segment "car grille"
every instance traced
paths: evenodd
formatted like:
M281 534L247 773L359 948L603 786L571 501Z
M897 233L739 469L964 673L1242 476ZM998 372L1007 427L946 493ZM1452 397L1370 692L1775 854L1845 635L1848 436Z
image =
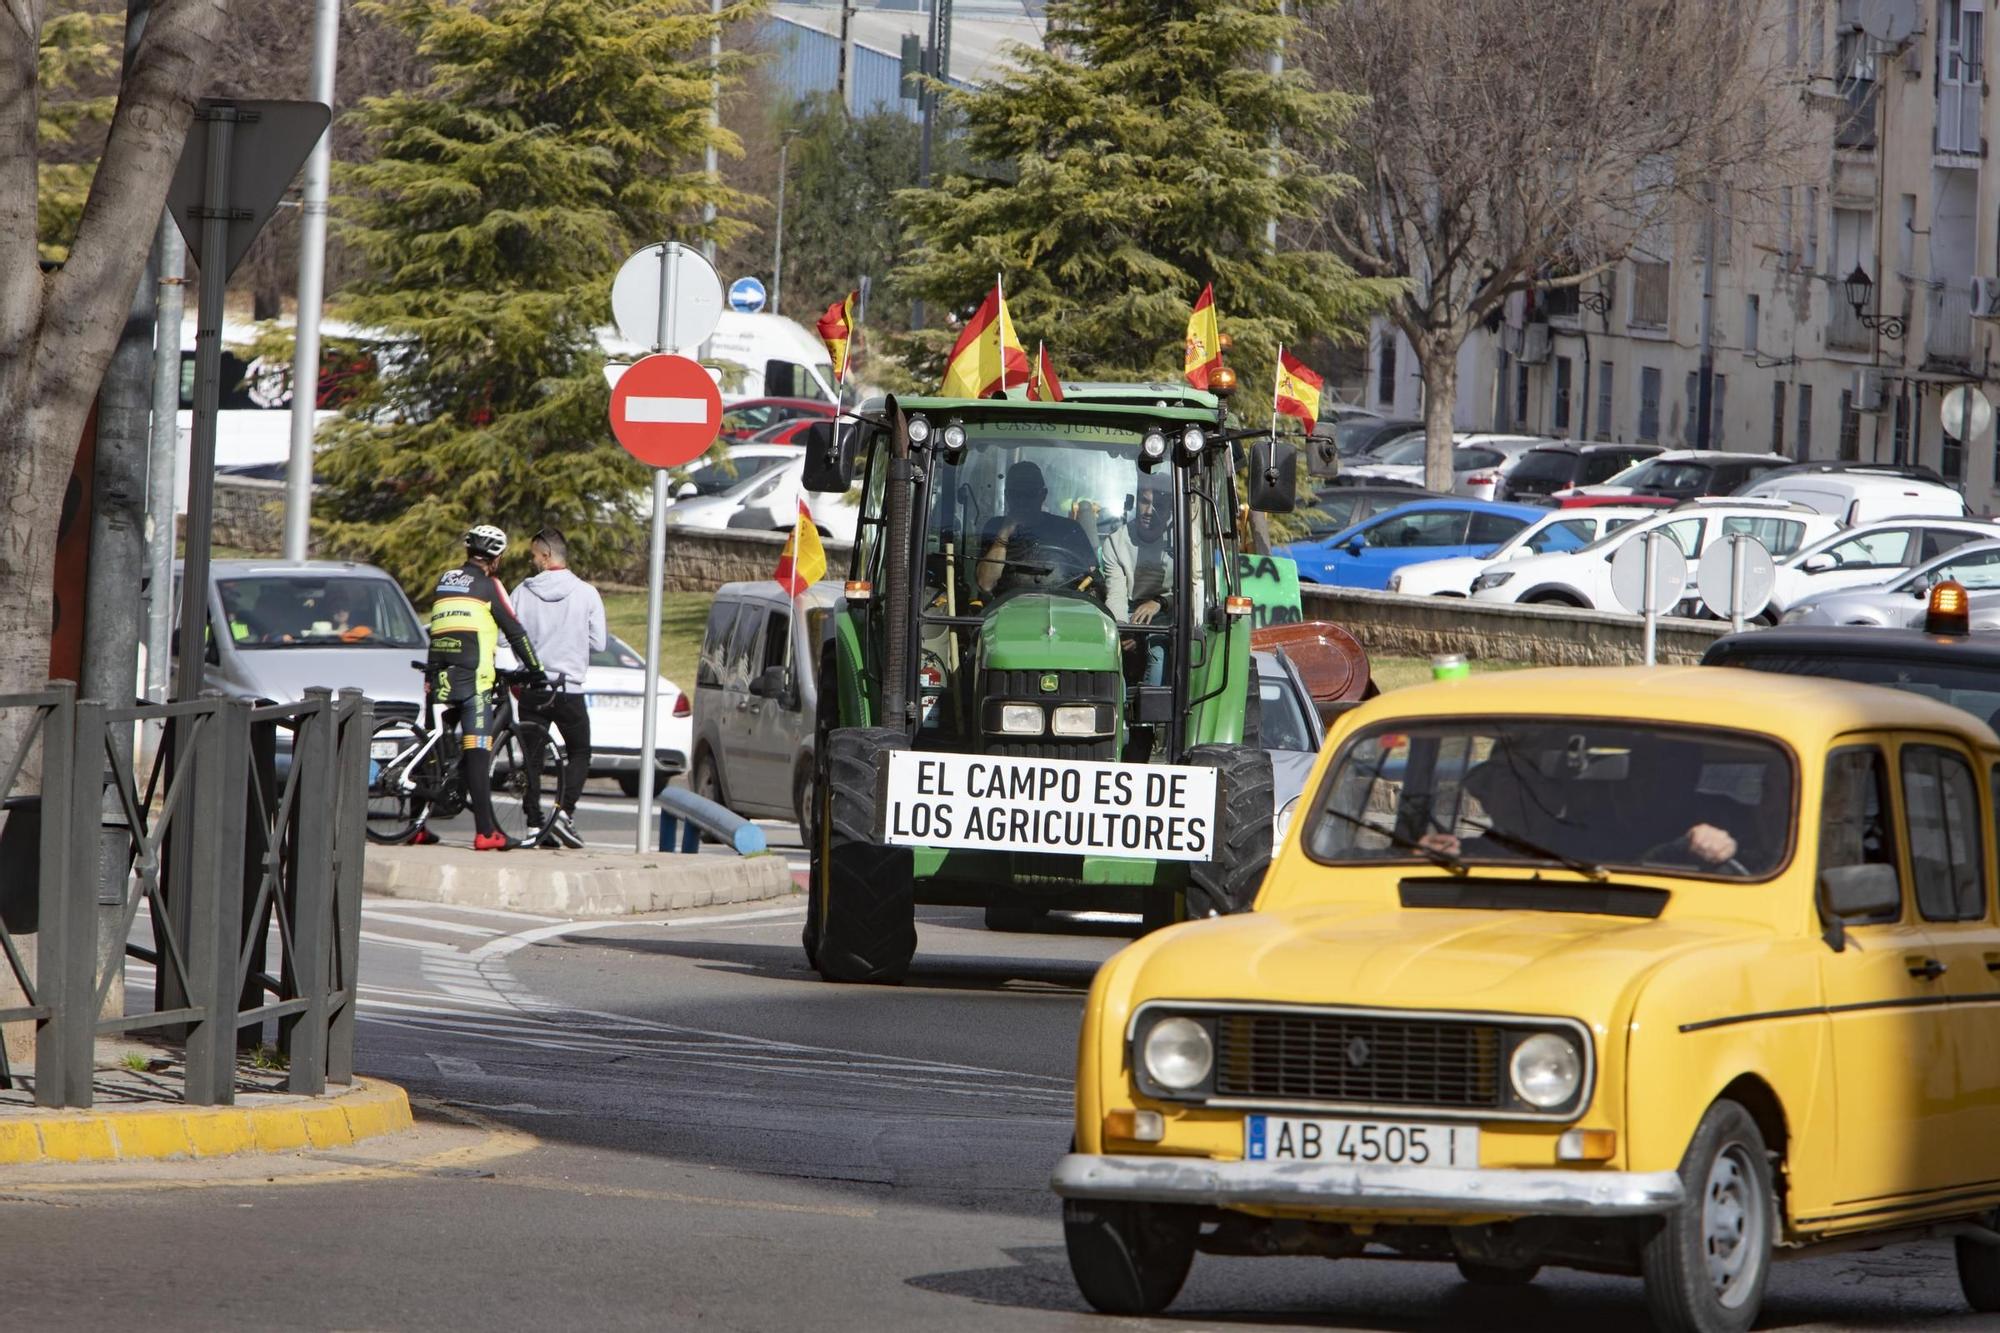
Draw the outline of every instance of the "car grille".
M1502 1105L1500 1057L1503 1045L1499 1026L1475 1021L1381 1017L1345 1014L1287 1014L1251 1012L1217 1015L1215 1093L1223 1097L1488 1110Z

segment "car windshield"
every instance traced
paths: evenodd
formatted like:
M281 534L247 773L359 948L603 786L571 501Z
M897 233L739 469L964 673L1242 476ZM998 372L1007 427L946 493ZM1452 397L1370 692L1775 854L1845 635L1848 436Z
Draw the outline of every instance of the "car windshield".
M1316 748L1312 741L1310 726L1303 711L1304 703L1281 666L1268 666L1260 662L1258 679L1260 708L1258 742L1263 748L1272 750L1309 751Z
M605 649L591 651L588 665L593 668L624 668L644 671L644 660L639 652L615 636L608 636Z
M1345 458L1365 449L1372 443L1393 438L1406 432L1410 423L1385 420L1373 417L1357 417L1335 424L1334 430L1337 452Z
M1983 590L2000 587L2000 542L1956 550L1923 566L1896 586L1898 592L1925 591L1935 584L1948 579L1956 581L1970 590Z
M426 641L400 588L386 578L348 575L315 576L283 574L218 579L217 584L230 635L240 648L252 649L349 644L404 649L425 647Z
M1803 651L1734 650L1707 662L1711 664L1782 674L1830 678L1857 683L1880 685L1923 696L1958 708L1991 725L2000 726L2000 665L1960 664L1927 658L1915 659L1848 653L1818 655Z
M1420 464L1424 461L1426 441L1423 435L1412 435L1369 454L1369 465L1405 465Z
M1712 469L1709 464L1689 461L1668 461L1652 460L1627 474L1620 474L1623 484L1663 493L1678 494L1699 494L1708 486Z
M791 454L766 454L748 456L738 455L713 460L691 470L685 481L695 487L695 495L704 496L720 494L742 482L789 460Z
M1569 865L1600 874L1599 867L1758 880L1774 874L1788 858L1794 817L1792 760L1776 743L1740 733L1605 720L1532 717L1379 723L1349 741L1335 760L1305 846L1319 862L1437 862L1458 868L1477 863Z
M1522 455L1508 476L1509 488L1518 492L1526 483L1553 483L1566 486L1579 456L1566 450L1531 448Z

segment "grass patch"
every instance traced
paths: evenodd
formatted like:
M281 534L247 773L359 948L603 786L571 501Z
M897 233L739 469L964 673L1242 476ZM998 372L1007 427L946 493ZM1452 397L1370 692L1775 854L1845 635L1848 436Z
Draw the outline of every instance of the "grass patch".
M130 1071L144 1073L150 1068L149 1058L144 1054L137 1052L128 1052L123 1058L122 1062L124 1067Z
M692 691L698 655L713 594L709 592L667 592L663 594L660 646L661 673L683 691ZM643 590L603 591L608 626L613 634L643 652L647 617L647 593Z
M1386 691L1430 682L1432 678L1429 657L1370 655L1370 666L1373 679L1381 690ZM1510 660L1489 661L1474 659L1469 664L1472 671L1477 673L1523 669L1532 663Z

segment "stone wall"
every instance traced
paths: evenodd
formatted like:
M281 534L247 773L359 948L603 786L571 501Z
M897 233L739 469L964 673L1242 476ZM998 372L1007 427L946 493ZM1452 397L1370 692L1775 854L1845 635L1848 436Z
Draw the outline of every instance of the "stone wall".
M1547 666L1629 665L1642 661L1642 626L1638 616L1555 606L1489 603L1460 598L1407 596L1376 591L1308 585L1301 588L1306 618L1331 620L1351 630L1372 653L1418 657L1454 651L1475 659L1520 661ZM1713 640L1728 631L1728 623L1664 617L1659 621L1656 656L1660 662L1695 663Z
M213 544L261 554L276 554L283 551L285 484L281 481L236 477L217 477L214 488L214 519L212 538ZM186 518L183 514L179 521L184 536Z
M710 591L726 582L771 579L787 535L750 530L720 531L669 529L666 541L663 587L669 591L689 592ZM603 582L638 587L646 587L645 553L642 548L625 567L605 571ZM845 578L851 548L845 543L825 541L829 578Z

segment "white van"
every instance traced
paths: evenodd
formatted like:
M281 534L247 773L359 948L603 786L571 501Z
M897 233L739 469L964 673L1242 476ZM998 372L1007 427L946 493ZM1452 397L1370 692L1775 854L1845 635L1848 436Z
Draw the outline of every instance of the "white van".
M1880 468L1787 468L1759 479L1737 491L1737 496L1776 498L1803 504L1848 526L1901 517L1963 517L1969 512L1962 494L1943 483L1914 474L1913 470L1887 466Z
M837 402L829 356L822 341L794 320L774 314L724 311L708 345L707 361L720 367L719 385L724 403L755 397L795 397ZM630 363L649 353L652 348L624 341L614 328L599 329L599 341L611 361ZM687 348L683 353L693 357L699 349ZM606 375L615 384L615 374Z

